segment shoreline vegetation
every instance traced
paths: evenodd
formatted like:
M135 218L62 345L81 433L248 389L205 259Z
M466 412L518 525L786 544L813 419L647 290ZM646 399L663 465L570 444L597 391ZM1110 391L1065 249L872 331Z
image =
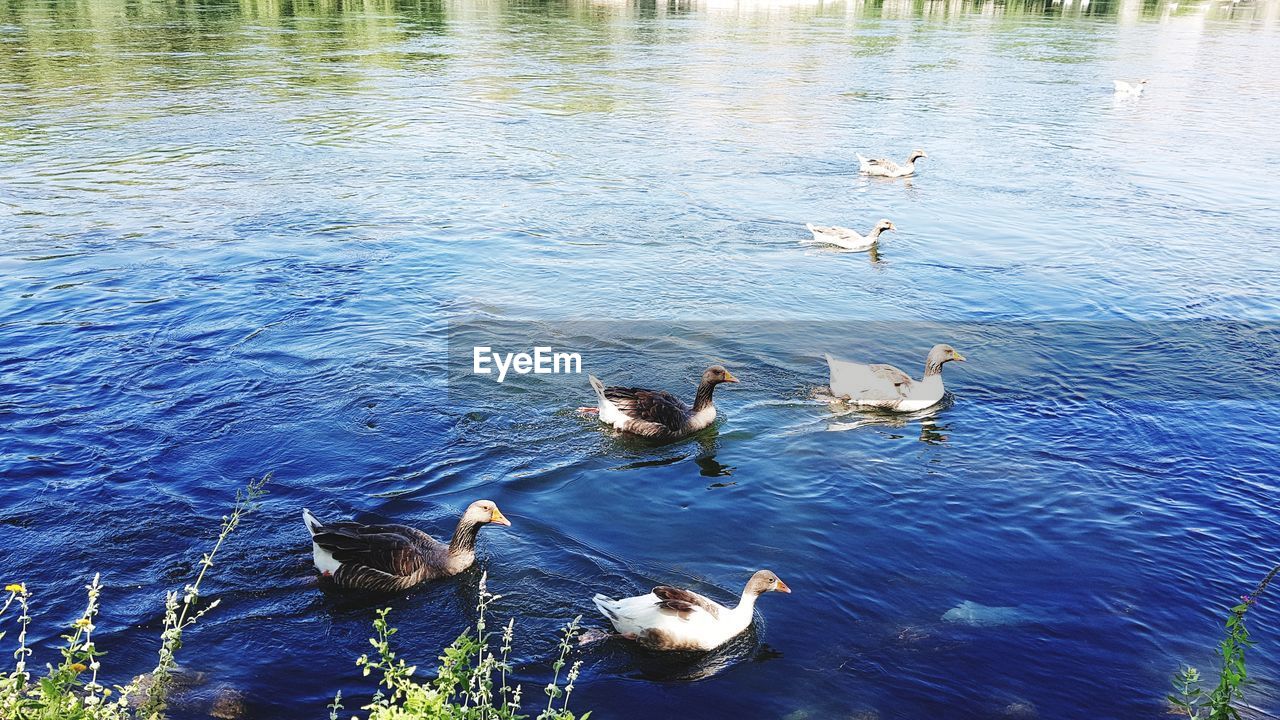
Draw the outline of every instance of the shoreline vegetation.
M1226 636L1220 644L1220 665L1218 682L1212 690L1205 690L1200 673L1196 668L1188 665L1183 667L1175 674L1173 682L1176 693L1168 696L1174 714L1184 715L1195 720L1238 720L1242 717L1239 707L1244 703L1244 686L1248 678L1245 660L1245 650L1255 644L1250 637L1244 622L1245 615L1254 605L1280 571L1280 565L1276 565L1249 595L1240 596L1240 602L1231 608L1224 625Z
M201 604L201 585L225 541L240 525L243 519L257 509L272 475L268 473L237 491L232 511L222 518L220 531L212 548L201 556L197 577L180 591L167 591L158 660L153 671L110 689L99 678L102 651L97 648L93 639L101 592L100 574L96 574L86 588L88 599L84 610L62 638L67 641L58 664L46 663L44 677L37 677L27 665L35 651L27 645L32 594L23 582L7 584L4 589L8 597L0 607L0 624L14 603L19 611L14 671L0 672L0 718L7 720L157 720L164 718L177 664L176 655L183 645L183 633L220 604L220 599ZM0 641L7 633L0 629Z
M32 593L24 581L6 584L0 610L0 641L10 632L5 626L11 610L16 610L17 636L13 670L0 670L0 717L4 720L164 720L176 677L183 672L176 659L186 631L221 603L219 599L201 602L201 585L225 542L248 515L257 510L272 476L271 472L239 489L231 512L223 517L214 546L201 556L197 577L180 591L168 590L156 668L121 685L107 686L100 677L102 652L93 641L102 588L100 573L86 587L86 607L64 635L58 663L46 662L43 677L31 663L36 650L28 646ZM486 613L489 605L501 596L489 593L482 575L475 630L469 628L442 652L434 679L420 682L414 678L417 668L398 658L389 641L397 631L388 624L389 608L380 611L374 621L373 656L363 654L356 663L366 677L375 671L380 673L379 689L365 706L367 720L519 720L533 716L520 714L523 688L510 682L511 666L508 660L514 641L515 618L504 625L497 654L489 647L496 633L487 629ZM591 712L576 716L567 709L582 663L576 661L560 679L579 631L580 615L565 626L551 682L542 689L548 700L535 720L587 720ZM336 720L343 707L340 690L329 708L329 717Z
M45 663L45 674L38 678L29 665L35 650L27 645L32 594L23 582L6 584L0 610L0 628L11 609L18 609L14 670L0 672L0 718L7 720L164 720L175 674L182 672L176 658L185 632L221 603L218 599L201 603L201 585L223 544L249 514L259 507L270 473L238 490L231 512L224 516L214 546L201 556L197 577L180 591L168 591L156 668L125 683L108 688L99 677L102 654L93 641L102 587L99 573L85 587L88 599L84 611L69 627L59 663ZM502 597L487 590L487 574L480 578L476 622L441 652L433 678L416 680L418 666L406 663L393 648L392 638L398 631L389 623L390 607L378 611L373 622L372 652L361 655L355 663L365 677L378 673L378 688L368 703L360 706L368 720L589 720L591 712L575 715L568 706L582 667L581 659L569 665L569 655L580 632L581 615L564 625L550 683L542 688L547 699L536 715L521 714L524 687L514 683L509 659L515 636L515 618L510 618L499 633L489 629L488 606ZM1167 695L1170 713L1198 720L1241 720L1247 681L1245 650L1254 645L1243 620L1280 572L1277 564L1251 592L1230 608L1219 649L1220 664L1216 686L1208 690L1199 669L1185 664L1173 677L1174 693ZM327 707L330 720L361 717L347 713L341 689ZM8 636L9 628L0 630L0 642Z
M511 685L509 656L513 646L515 618L508 620L500 635L501 644L496 655L489 645L496 633L488 630L487 611L490 604L501 597L487 591L487 575L482 575L479 585L478 616L474 632L468 628L440 654L435 678L424 681L413 680L418 667L408 665L392 650L391 637L398 632L388 623L389 607L379 611L374 622L375 637L369 640L375 649L374 655L362 654L356 663L366 677L375 671L380 672L379 687L370 703L361 707L368 712L367 720L520 720L534 716L520 714L523 691L521 684ZM566 674L561 688L560 680L575 638L580 634L581 616L577 616L563 628L551 682L542 689L548 701L535 720L588 720L592 712L577 716L568 710L568 704L581 668L582 661L575 661ZM339 720L343 704L340 690L329 708L329 720Z

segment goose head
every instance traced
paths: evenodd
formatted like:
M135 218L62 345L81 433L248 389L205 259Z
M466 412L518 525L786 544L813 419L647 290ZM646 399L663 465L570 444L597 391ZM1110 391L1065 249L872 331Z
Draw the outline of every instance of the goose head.
M915 149L908 158L907 162L911 163L919 159L928 158L927 154L921 149Z
M882 232L896 230L895 226L889 219L880 219L873 228L873 230L877 235Z
M725 368L719 365L713 365L705 370L701 379L701 384L712 386L722 383L737 383L740 381L735 377Z
M774 592L791 593L790 588L770 570L758 570L751 578L748 583L744 594L758 596L768 592Z
M941 373L943 364L950 361L965 361L965 357L948 344L938 344L932 348L927 358L926 363L925 375Z
M469 505L463 515L463 521L467 524L479 526L492 523L507 526L511 525L510 521L503 515L494 502L487 500L478 500Z

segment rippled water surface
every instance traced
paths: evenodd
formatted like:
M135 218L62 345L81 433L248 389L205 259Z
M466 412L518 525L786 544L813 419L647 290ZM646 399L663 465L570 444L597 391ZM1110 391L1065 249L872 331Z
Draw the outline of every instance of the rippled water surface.
M1280 558L1277 506L1280 235L1280 3L1031 5L956 2L747 4L565 2L10 2L0 8L0 581L26 580L35 594L38 641L53 644L93 572L103 573L102 647L115 683L152 666L164 590L185 583L237 486L273 470L272 495L230 543L208 586L224 603L186 640L184 663L243 696L243 718L319 718L336 689L355 700L373 688L356 676L374 608L391 605L404 657L425 664L471 621L479 571L390 598L353 597L316 585L300 508L334 519L397 520L443 534L471 499L494 498L514 524L482 532L480 548L499 618L518 617L520 675L536 705L560 624L578 614L602 628L588 598L674 581L728 601L756 567L774 569L795 592L761 599L756 631L710 659L652 657L611 641L586 646L574 704L600 718L1160 718L1170 676L1183 661L1212 668L1223 609ZM743 381L718 393L722 422L696 439L657 448L612 437L572 411L593 400L584 375L477 377L465 372L472 344L519 351L538 343L583 353L585 369L615 383L666 387L689 396L702 367L722 361ZM894 363L917 375L929 345L947 341L970 359L946 368L951 398L934 413L898 420L857 414L812 401L826 377L822 354ZM1280 715L1280 613L1272 599L1251 613L1254 717ZM874 257L804 247L804 221L868 227L882 216L897 223ZM854 152L902 157L917 146L930 155L912 181L860 180ZM965 602L1008 609L1001 624L958 624L942 617ZM1144 98L1114 100L1111 79L1149 79Z

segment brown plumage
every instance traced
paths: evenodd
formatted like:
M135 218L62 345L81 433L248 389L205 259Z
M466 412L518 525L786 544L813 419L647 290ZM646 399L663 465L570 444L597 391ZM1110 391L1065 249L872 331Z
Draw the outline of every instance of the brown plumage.
M651 592L660 599L659 605L666 609L678 612L686 620L695 608L699 608L709 613L713 617L718 618L722 606L701 595L688 590L671 586L657 586Z
M669 392L632 387L606 386L595 376L588 376L597 396L600 406L589 411L598 412L600 420L623 432L661 440L674 440L701 431L710 425L716 418L716 409L713 402L713 393L716 386L722 383L738 383L737 379L724 367L717 365L709 368L704 372L691 407Z
M475 561L475 540L480 528L492 523L510 526L509 522L492 501L480 500L471 504L463 514L449 543L445 544L415 528L399 524L367 525L353 522L323 523L304 508L304 520L313 539L313 557L317 569L340 587L376 591L404 590L421 582L457 574L469 568Z

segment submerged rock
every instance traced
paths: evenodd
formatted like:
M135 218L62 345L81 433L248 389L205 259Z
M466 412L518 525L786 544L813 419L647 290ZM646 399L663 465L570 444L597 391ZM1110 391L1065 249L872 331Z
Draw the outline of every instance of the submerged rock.
M1005 706L1001 712L1001 717L1019 720L1034 720L1039 717L1038 712L1033 704L1025 701L1014 701Z
M170 710L189 716L203 716L220 720L238 720L244 716L244 697L238 690L224 683L211 682L210 674L179 666L173 670L166 703ZM144 702L154 683L154 677L150 672L133 678L137 691L130 699L130 704L136 709Z
M942 617L942 621L973 626L991 626L1020 624L1032 622L1033 618L1028 613L1017 607L994 607L982 605L969 600L965 600L955 607L947 611Z

